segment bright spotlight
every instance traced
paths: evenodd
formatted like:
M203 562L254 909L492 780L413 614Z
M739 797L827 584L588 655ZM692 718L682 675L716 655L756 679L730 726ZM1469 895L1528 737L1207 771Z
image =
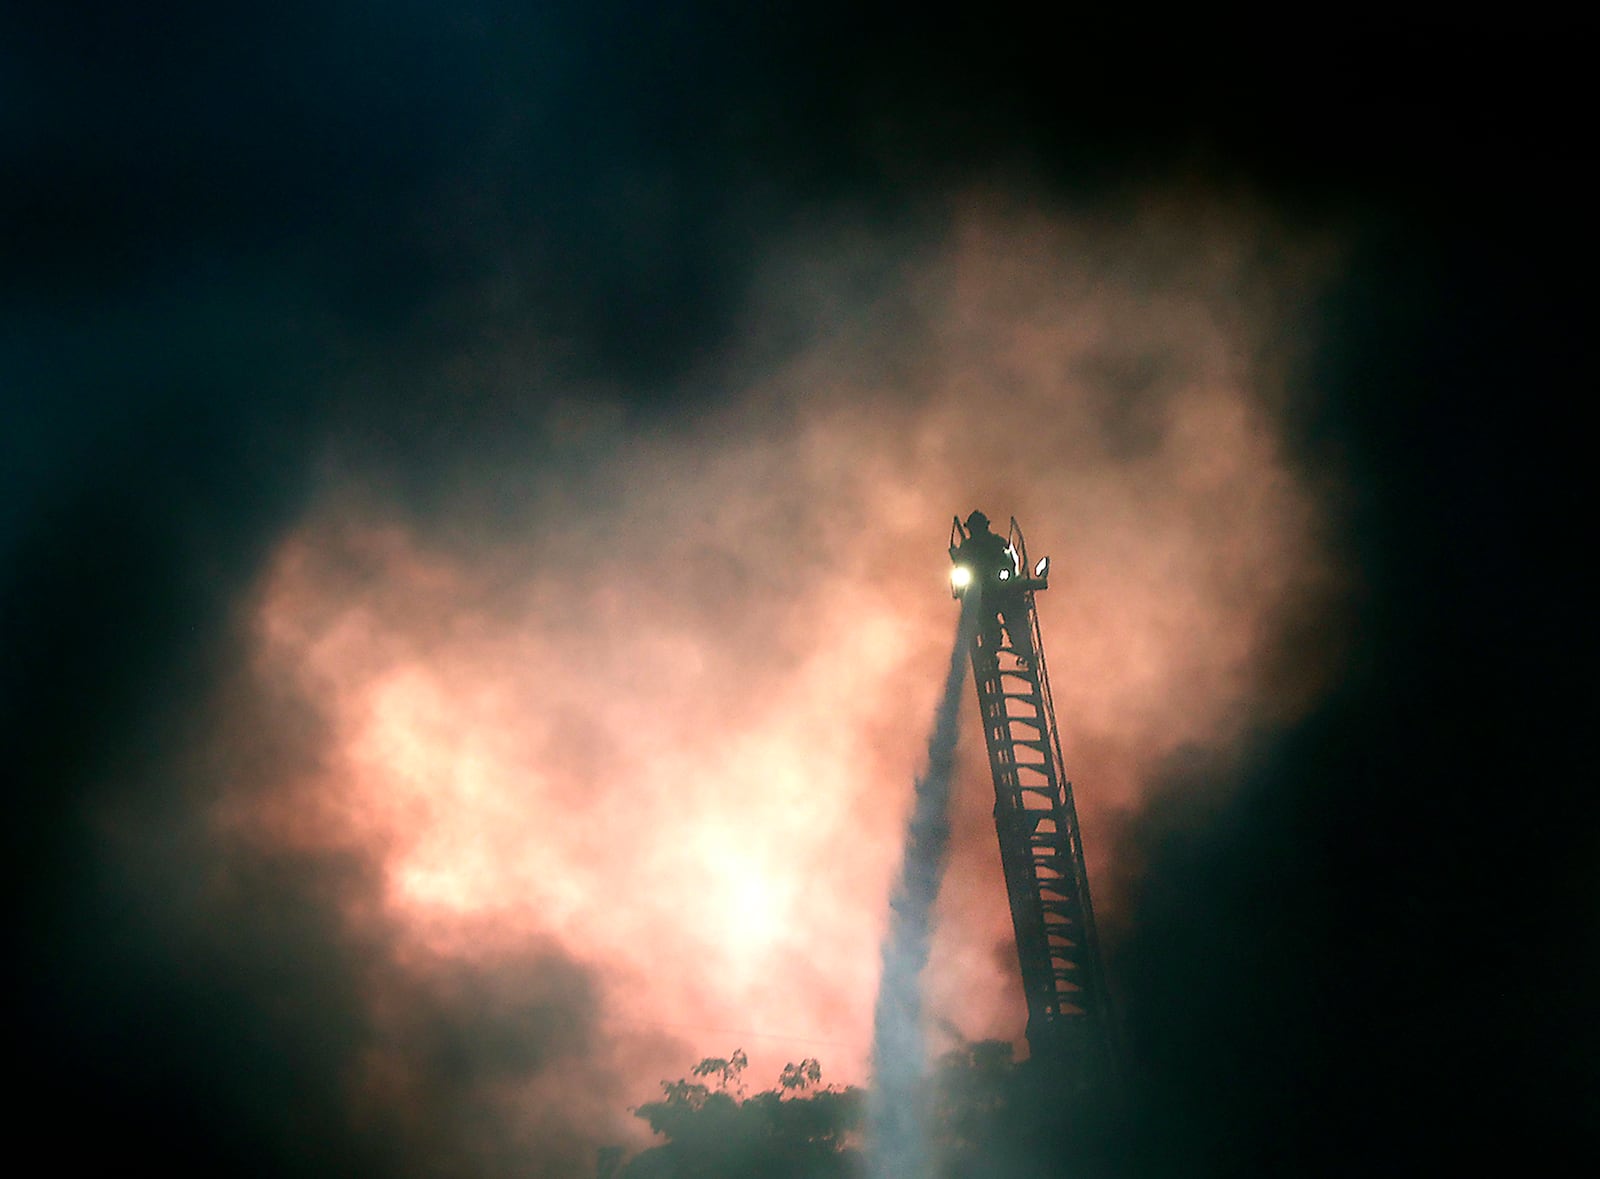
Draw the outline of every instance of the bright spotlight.
M1006 569L1001 569L998 574L999 580L1008 580L1010 576L1010 571Z
M950 576L952 586L958 589L967 587L972 582L972 571L968 566L958 565L952 568Z
M1047 576L1049 565L1049 557L1047 556L1040 559L1037 563L1034 569L1034 576L1041 579Z

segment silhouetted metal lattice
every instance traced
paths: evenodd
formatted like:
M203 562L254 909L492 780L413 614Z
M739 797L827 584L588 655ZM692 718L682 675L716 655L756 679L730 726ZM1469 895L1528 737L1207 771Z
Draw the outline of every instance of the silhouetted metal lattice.
M1048 563L1030 569L1020 527L1013 518L1007 540L1007 570L976 569L962 593L984 593L980 624L972 641L971 660L996 796L994 813L1028 1013L1027 1035L1032 1057L1063 1073L1084 1088L1107 1089L1114 1081L1115 1060L1113 1023L1071 784L1066 777L1033 594L1047 587ZM971 534L957 521L952 531L952 559L960 566L962 545ZM1010 633L1011 626L1026 632L1024 637Z

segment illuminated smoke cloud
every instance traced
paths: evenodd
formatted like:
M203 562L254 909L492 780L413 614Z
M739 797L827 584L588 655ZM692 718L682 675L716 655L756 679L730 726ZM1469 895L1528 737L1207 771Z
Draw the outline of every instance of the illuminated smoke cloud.
M1590 437L1573 410L1593 380L1587 192L1578 139L1583 37L1350 27L1263 55L1200 9L1163 50L1143 19L919 22L857 6L346 5L186 6L180 20L19 4L0 49L9 303L0 337L1 611L16 1072L13 1151L80 1171L226 1175L593 1176L596 1146L644 1141L635 1106L703 1054L748 1048L752 1087L810 1055L839 1083L867 1080L889 902L953 625L943 542L953 505L1016 516L1055 569L1038 609L1113 987L1124 1004L1155 1174L1443 1172L1494 1154L1592 1150L1595 1047L1581 932L1599 894L1588 814L1591 590L1577 520ZM1019 1039L1024 1018L981 741L966 709L922 995L926 1034ZM1492 84L1537 61L1533 85Z
M441 441L420 499L368 446L347 442L330 457L324 490L301 526L281 544L253 599L255 669L317 716L328 745L318 769L281 784L229 819L277 847L363 856L377 876L370 917L404 960L491 964L547 943L590 971L608 1057L636 1080L635 1102L701 1052L743 1044L758 1080L802 1055L819 1055L839 1081L865 1080L886 910L927 717L936 711L951 622L943 536L952 502L1017 514L1057 571L1039 606L1093 873L1104 879L1110 836L1165 758L1189 745L1226 753L1313 700L1329 652L1306 645L1289 680L1274 653L1336 590L1320 541L1315 492L1286 460L1280 436L1294 408L1286 383L1296 358L1280 328L1308 297L1318 256L1260 224L1181 219L1158 205L1125 230L974 205L939 240L866 243L848 231L777 256L751 295L749 344L708 377L725 391L693 415L640 417L600 389L552 392L534 339L500 357L448 357L395 375L443 398L462 381L507 399L537 389L544 404L525 437ZM970 1037L1020 1037L1023 1020L984 771L976 763L956 774L948 876L925 976L928 1018Z
M916 779L912 812L907 829L900 875L890 899L889 927L883 944L882 968L874 1019L872 1087L869 1098L868 1150L870 1174L888 1179L927 1175L930 1159L921 1090L926 1058L923 1040L922 974L928 962L933 911L943 873L950 830L948 814L960 728L958 721L970 645L979 612L981 589L965 594L948 670L928 747L927 769Z

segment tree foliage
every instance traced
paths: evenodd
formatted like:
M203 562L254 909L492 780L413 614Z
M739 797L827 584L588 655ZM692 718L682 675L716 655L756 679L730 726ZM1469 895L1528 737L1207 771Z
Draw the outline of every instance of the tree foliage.
M634 1110L667 1143L638 1155L622 1170L623 1179L672 1179L770 1176L774 1179L841 1179L861 1172L858 1142L864 1107L862 1090L852 1087L821 1087L822 1067L814 1057L784 1066L776 1087L746 1097L741 1075L748 1062L742 1050L724 1058L708 1056L695 1065L687 1078L662 1082L663 1098Z
M688 1077L662 1082L662 1098L634 1110L666 1142L631 1159L618 1179L850 1179L866 1174L861 1140L866 1093L857 1087L823 1087L821 1064L812 1057L784 1066L775 1087L746 1097L742 1077L748 1059L738 1050L727 1057L706 1057L691 1069ZM1015 1062L1011 1043L991 1040L963 1044L937 1059L923 1086L933 1179L1025 1179L1067 1173L1092 1179L1109 1173L1101 1139L1113 1111L1091 1103L1034 1061Z

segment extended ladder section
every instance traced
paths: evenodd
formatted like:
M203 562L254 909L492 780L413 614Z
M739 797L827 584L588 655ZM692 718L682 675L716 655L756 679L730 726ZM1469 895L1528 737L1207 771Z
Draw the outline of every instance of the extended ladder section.
M1034 600L1034 591L1045 588L1046 561L1030 572L1020 529L1013 518L1007 547L1014 567L1007 583L977 577L966 592L982 592L980 620L972 641L971 661L996 795L994 813L1028 1012L1027 1034L1032 1058L1060 1073L1078 1088L1106 1091L1114 1082L1113 1026L1071 784L1066 779Z

